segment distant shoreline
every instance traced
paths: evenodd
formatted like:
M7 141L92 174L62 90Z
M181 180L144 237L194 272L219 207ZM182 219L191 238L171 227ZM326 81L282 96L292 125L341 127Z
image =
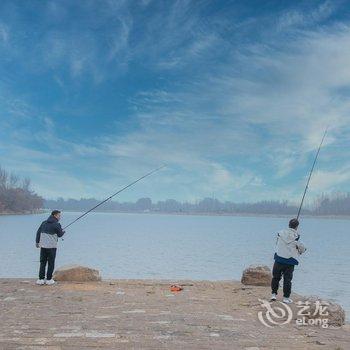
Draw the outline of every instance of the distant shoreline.
M94 213L104 213L127 214L140 214L147 215L145 214L158 215L167 215L190 216L224 216L247 217L263 217L284 218L288 218L293 217L293 214L274 214L252 213L219 213L211 212L213 213L201 212L196 213L192 212L166 212L144 211L121 211L105 210L103 211L94 211ZM301 216L304 218L309 218L332 219L341 219L348 220L350 219L350 215L314 215L306 214ZM82 213L85 211L72 210L68 210L60 209L64 212L69 213ZM40 213L41 214L49 211L52 209L48 209Z
M44 210L38 210L40 211L30 212L0 212L0 216L9 216L26 215L35 215L42 214L48 211Z
M293 214L275 214L253 213L219 213L211 212L213 213L203 212L166 212L144 211L121 211L105 210L103 211L94 211L94 213L108 213L123 214L162 215L189 216L209 216L242 217L259 217L282 218L288 218L293 217ZM32 215L38 215L48 213L50 213L51 209L44 209L34 212L0 212L0 216L9 216ZM350 215L318 215L306 214L301 216L304 218L335 219L350 220ZM85 211L73 210L68 210L62 209L61 208L62 212L71 213L82 213Z

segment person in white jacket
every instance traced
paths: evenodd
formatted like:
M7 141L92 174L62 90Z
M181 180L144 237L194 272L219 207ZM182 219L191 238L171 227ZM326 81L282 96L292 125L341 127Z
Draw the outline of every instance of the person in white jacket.
M300 222L296 219L289 220L289 228L279 232L277 238L276 251L274 257L275 262L273 267L271 287L272 291L271 301L276 301L280 281L283 275L283 303L290 303L294 302L290 298L293 274L295 265L299 265L298 259L301 254L305 252L305 247L299 241L300 236L297 231Z

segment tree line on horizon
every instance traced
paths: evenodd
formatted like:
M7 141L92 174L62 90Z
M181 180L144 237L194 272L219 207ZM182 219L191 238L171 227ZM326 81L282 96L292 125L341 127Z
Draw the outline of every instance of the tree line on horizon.
M32 213L37 211L43 208L44 199L31 190L30 186L31 184L30 179L26 178L25 179L21 179L16 175L14 173L10 173L1 167L0 168L0 213Z
M135 202L124 202L110 201L95 210L98 211L135 212L184 213L220 213L225 214L238 213L287 214L291 214L296 212L297 208L286 201L282 202L276 201L264 201L256 203L244 203L222 202L216 199L210 198L205 198L194 203L186 202L180 202L173 199L169 199L162 201L154 202L149 198L141 198ZM100 203L97 199L92 198L88 199L67 199L59 198L56 200L45 200L44 204L47 209L57 208L69 211L85 211Z
M135 202L126 202L110 201L97 208L98 211L132 212L177 213L194 213L241 214L266 214L291 215L296 214L298 210L297 206L287 201L261 201L254 203L236 203L228 201L223 202L213 198L205 198L194 203L186 202L180 202L173 199L162 201L152 202L151 198L141 198ZM317 199L312 207L303 209L303 214L314 215L350 215L350 193L339 193L329 196L324 195ZM58 209L70 211L86 211L99 203L99 200L93 198L87 199L66 199L60 198L56 200L45 200L44 205L46 209Z
M280 201L268 200L251 203L237 203L229 201L224 202L214 198L205 198L194 203L188 202L182 202L172 199L154 202L149 198L141 198L134 202L127 202L109 201L97 209L97 211L132 212L187 213L192 214L198 213L237 214L267 214L292 215L297 212L297 206L287 201ZM45 200L30 188L30 178L20 179L16 174L8 172L0 166L0 213L31 213L39 211L41 209L58 209L70 211L85 211L93 207L100 202L96 198L67 199L59 198L56 200ZM317 199L312 207L302 209L304 214L315 215L350 215L350 192L348 193L335 193L331 195L322 195Z

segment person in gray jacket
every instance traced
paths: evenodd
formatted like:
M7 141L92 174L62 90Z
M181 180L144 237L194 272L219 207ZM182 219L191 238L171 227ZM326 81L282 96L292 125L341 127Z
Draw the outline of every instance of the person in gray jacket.
M278 233L277 238L276 251L274 257L275 262L273 266L271 288L272 290L271 301L275 301L276 299L280 281L283 275L283 302L288 304L294 302L290 298L293 274L295 265L299 264L298 260L300 255L304 253L306 249L303 244L299 242L300 236L297 231L300 222L295 218L289 221L289 228L281 231Z
M51 214L48 219L43 222L40 226L37 231L36 238L36 247L40 249L40 261L39 278L36 283L39 285L45 285L43 284L51 285L56 282L52 279L55 263L57 244L58 238L63 236L65 232L63 231L59 221L61 217L61 212L58 210L53 210ZM45 271L46 273L46 281L45 278ZM46 264L47 266L47 273L46 270Z

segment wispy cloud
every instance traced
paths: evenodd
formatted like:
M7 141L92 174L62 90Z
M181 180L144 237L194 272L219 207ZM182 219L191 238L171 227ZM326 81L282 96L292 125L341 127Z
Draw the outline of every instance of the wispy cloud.
M328 1L324 1L317 5L312 7L311 11L306 11L302 9L295 9L284 11L278 19L278 23L277 27L282 30L290 29L292 27L299 29L302 27L309 27L313 26L318 23L327 19L338 9L334 2Z
M320 170L316 171L313 177L312 181L312 185L310 189L313 196L318 196L322 193L329 193L334 192L345 185L349 183L350 179L350 168L348 164L347 166L339 169L326 171Z
M0 43L6 44L8 42L9 38L9 30L7 26L0 22Z

